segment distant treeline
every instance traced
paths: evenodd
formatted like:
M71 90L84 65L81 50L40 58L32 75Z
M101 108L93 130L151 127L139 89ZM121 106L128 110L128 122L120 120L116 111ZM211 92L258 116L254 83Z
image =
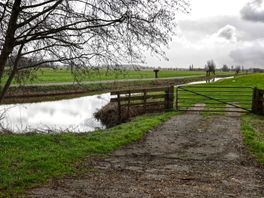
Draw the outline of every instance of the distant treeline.
M189 68L168 67L155 67L147 66L139 64L107 64L109 65L104 65L98 66L98 69L121 69L136 70L140 71L141 70L151 70L158 69L163 70L184 71L205 71L207 66L203 67L195 67L192 65L189 66ZM227 72L232 71L239 72L244 71L256 73L264 73L264 69L258 68L246 68L246 69L242 66L232 66L228 67L227 65L223 65L222 68L216 68L215 66L215 71L220 71ZM23 66L24 65L36 65L41 61L35 58L22 57L19 62L19 65ZM70 66L68 65L64 65L60 63L46 63L44 64L40 64L39 67L44 68L70 68ZM7 62L6 65L8 66L12 66L14 62L14 57L10 57Z

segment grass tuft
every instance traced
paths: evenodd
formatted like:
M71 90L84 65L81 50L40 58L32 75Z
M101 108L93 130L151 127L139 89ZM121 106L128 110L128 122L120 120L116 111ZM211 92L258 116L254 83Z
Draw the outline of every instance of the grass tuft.
M248 147L251 152L255 155L259 163L263 164L264 166L264 130L263 132L264 124L264 116L248 115L242 118L242 131L244 138L244 142Z

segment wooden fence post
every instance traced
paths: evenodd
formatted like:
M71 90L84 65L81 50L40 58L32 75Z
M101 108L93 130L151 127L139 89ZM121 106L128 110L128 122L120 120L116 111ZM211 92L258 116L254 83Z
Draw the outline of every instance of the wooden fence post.
M176 90L176 111L179 111L179 87L177 87Z
M146 103L147 101L147 93L145 89L144 90L144 94L143 99L144 97L143 101L144 109L144 113L146 113L147 109Z
M121 123L121 104L120 97L120 93L117 94L118 104L118 122Z
M263 96L264 90L260 90L255 87L253 92L252 107L252 111L253 113L263 115L264 113L264 105L263 100L264 100Z
M165 92L164 105L165 110L168 110L169 108L169 88L166 88Z
M258 97L257 99L258 93L258 91L256 87L253 89L252 104L252 111L253 113L257 113L257 103Z
M129 91L128 105L127 108L127 116L129 120L130 117L130 103L131 95L131 91Z
M173 109L174 99L174 85L171 85L169 89L169 109L172 110Z
M165 106L166 110L171 110L173 109L174 93L174 86L170 86L166 91L165 101L166 105Z

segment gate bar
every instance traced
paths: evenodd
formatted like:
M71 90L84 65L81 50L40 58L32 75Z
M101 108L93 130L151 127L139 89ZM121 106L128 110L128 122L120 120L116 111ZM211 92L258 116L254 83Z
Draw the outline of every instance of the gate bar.
M187 85L189 86L178 86L177 88L187 87L190 88L237 88L235 89L241 88L242 89L243 88L254 89L254 87L248 86L193 86L189 85L191 86Z
M229 104L228 102L221 101L220 99L212 98L214 97L207 96L203 94L198 93L184 88L182 87L177 87L184 90L188 92L194 93L195 95L199 95L205 97L205 98L209 98L209 99L217 101L224 104L227 104L234 107L246 110L246 111L251 112L251 111L247 109L233 104ZM188 87L189 89L189 86Z

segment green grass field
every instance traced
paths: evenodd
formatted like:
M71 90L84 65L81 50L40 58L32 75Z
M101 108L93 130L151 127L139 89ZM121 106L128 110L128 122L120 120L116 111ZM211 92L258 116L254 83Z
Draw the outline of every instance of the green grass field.
M211 84L213 85L230 86L247 86L256 87L262 89L264 89L264 73L260 74L252 74L245 76L240 76L233 79L228 79Z
M154 72L151 70L143 70L139 71L133 70L126 70L122 71L116 70L108 70L110 71L102 70L98 71L96 70L91 70L85 73L81 72L77 74L78 80L85 81L109 80L134 79L154 78ZM33 74L37 77L30 81L26 81L26 83L43 83L66 82L71 82L75 81L74 77L68 69L41 69ZM206 72L202 71L187 71L165 70L161 70L158 75L159 78L177 77L186 76L204 76ZM216 75L223 75L234 74L229 72L217 72ZM16 84L16 81L12 82Z

